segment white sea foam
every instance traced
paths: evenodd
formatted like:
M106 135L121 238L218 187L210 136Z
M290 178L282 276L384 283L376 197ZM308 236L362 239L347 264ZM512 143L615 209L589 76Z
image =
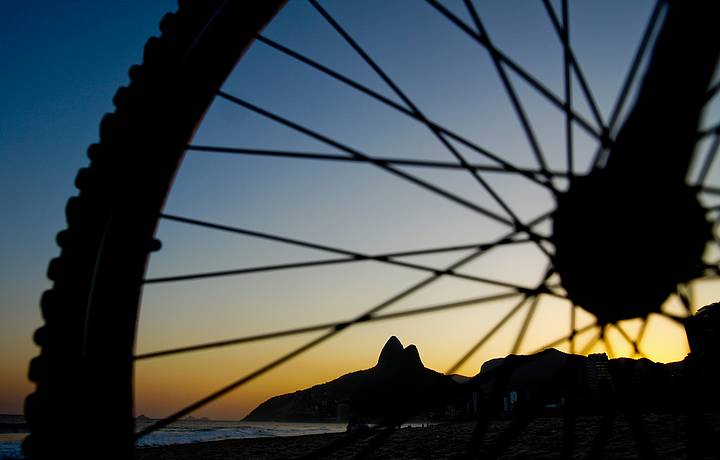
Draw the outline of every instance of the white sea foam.
M347 425L335 423L290 423L223 421L207 420L183 420L169 427L152 433L138 440L137 446L142 447L157 446L221 440L267 437L280 437L339 432L345 431ZM138 421L138 428L142 428L153 421Z

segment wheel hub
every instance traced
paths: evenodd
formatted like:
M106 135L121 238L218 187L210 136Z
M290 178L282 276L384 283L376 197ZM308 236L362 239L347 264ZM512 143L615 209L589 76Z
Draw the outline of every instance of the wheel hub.
M706 243L712 234L712 226L705 217L705 211L697 199L697 190L685 185L674 187L659 185L651 186L640 181L623 186L599 171L587 176L576 178L567 191L560 194L557 199L558 206L553 215L553 242L556 248L555 265L569 298L575 303L596 316L600 324L614 323L621 320L642 317L660 310L667 297L676 291L678 285L700 276L703 271L702 257Z

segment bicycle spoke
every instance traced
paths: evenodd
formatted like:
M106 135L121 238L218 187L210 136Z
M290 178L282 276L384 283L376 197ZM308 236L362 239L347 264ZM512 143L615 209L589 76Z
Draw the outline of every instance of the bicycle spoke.
M703 193L720 196L720 187L717 187L705 185L703 186L702 186L700 191Z
M708 90L705 97L705 101L706 103L711 101L720 91L720 81L718 81Z
M533 298L525 317L512 348L510 354L517 354L519 350L523 340L526 334L530 323L535 313L539 299L539 295L533 296Z
M225 270L195 273L163 277L147 278L142 281L145 284L154 284L195 280L222 277L252 274L265 272L287 270L349 263L358 262L359 258L351 257L338 258L291 263L259 266L240 269Z
M526 287L498 280L459 273L452 270L443 270L432 267L389 259L384 255L378 256L352 256L343 258L329 259L292 263L259 266L240 269L203 272L171 276L150 278L143 280L143 284L154 284L185 281L232 276L252 274L293 269L297 269L351 263L371 260L397 266L436 274L443 276L477 282L499 287L511 288L520 291L527 290Z
M426 0L428 3L460 29L485 48L500 61L561 111L566 110L562 100L548 89L528 72L498 49L491 45L486 37L479 34L468 26L454 14L436 0ZM601 134L588 122L581 116L574 111L572 115L573 120L591 136L599 140L601 139Z
M451 374L456 371L467 361L491 338L497 333L499 329L511 319L522 307L528 299L528 296L525 296L507 313L472 347L454 364L446 371L446 374Z
M519 244L527 244L532 242L529 238L515 239L507 238L507 239L484 244L471 244L428 249L412 250L400 252L389 253L385 256L389 258L406 257L425 255L474 249L487 251L494 248Z
M416 114L396 102L360 83L312 59L307 56L289 48L259 33L256 40L276 50L329 76L349 86L370 97L375 99L396 110L415 119Z
M608 124L608 133L614 132L620 115L625 104L647 50L649 45L652 34L656 27L662 8L665 3L665 0L656 0L653 10L644 30L641 40L633 58L632 62L613 108ZM603 160L602 156L602 152L597 152L593 161L594 167L598 167Z
M556 298L559 299L568 301L570 300L566 294L559 293L554 291L553 288L559 287L559 285L547 285L542 292L543 293Z
M677 285L676 293L686 311L688 315L692 315L692 307L693 303L691 299L689 290L688 290L686 285Z
M547 281L554 275L552 264L546 270L542 280L535 290L535 294L529 307L519 331L512 348L509 354L516 354L519 350L528 328L537 308L538 303L540 300L540 292L549 292L550 290L547 285Z
M328 323L305 327L248 336L224 340L186 346L150 352L143 353L135 355L133 359L137 361L154 358L182 354L192 352L219 348L253 342L302 334L330 329L346 323L344 321L340 323Z
M149 278L142 281L146 284L153 284L232 276L252 274L276 271L368 261L375 261L390 265L438 274L438 275L478 282L496 286L512 288L520 291L528 289L522 286L502 281L460 273L453 270L444 270L418 264L396 260L392 257L423 254L438 252L437 250L423 251L414 251L376 255L368 255L285 238L241 229L233 228L234 232L302 246L310 248L319 249L347 255L348 257L281 264L268 265L237 269L195 273L172 276ZM479 251L484 252L496 246L474 246ZM217 228L221 226L206 223L206 227L213 226ZM197 225L201 221L195 221ZM231 228L226 226L225 230ZM185 221L192 221L190 218ZM179 220L184 218L175 218Z
M309 58L263 36L259 35L258 40L279 51L324 73L329 76L379 101L401 113L429 126L473 151L499 164L509 172L515 172L541 186L549 188L549 184L544 180L524 172L523 168L518 168L494 153L470 141L466 138L429 119L421 120L418 115L405 107L337 72Z
M687 317L685 317L666 312L665 312L658 313L674 322L678 325L682 327L686 326L685 325L685 321Z
M631 87L632 87L642 62L648 49L653 32L655 30L662 8L667 3L663 0L657 0L643 33L641 40L633 58L632 62L620 91L618 98L616 101L608 123L609 128L613 130L628 97Z
M529 143L532 151L542 171L547 171L547 165L543 154L532 127L529 121L522 105L518 98L513 85L512 85L499 57L495 53L490 52L496 71L511 102L517 116L522 126ZM470 0L464 0L465 5L473 20L476 28L479 35L485 39L490 47L495 48L491 41L487 32L483 25L475 8Z
M297 348L264 366L207 396L164 418L135 434L136 440L150 433L169 425L174 422L262 375L291 359L307 351L324 342L349 327L359 322L363 322L376 313L392 305L438 280L442 275L435 274L418 282L370 309L350 322L337 325L334 329L319 337ZM481 252L476 252L458 260L449 266L446 270L454 270L469 263L481 255ZM531 224L532 225L542 222L549 215L545 214L535 219ZM513 237L518 232L512 232L501 239Z
M471 169L463 155L446 139L442 133L431 125L425 115L409 97L349 34L334 19L316 0L309 0L311 4L321 15L373 70L410 109L448 151L473 177L512 220L515 226L519 227L523 225L515 213L487 182L479 174L476 170ZM541 172L546 172L547 168L543 161L541 165ZM545 249L537 243L541 250Z
M324 342L343 330L359 322L363 322L376 313L396 303L402 299L424 288L440 278L439 273L426 278L370 309L364 314L359 316L350 322L336 325L333 330L299 347L266 365L200 400L155 423L134 435L136 440L148 434L164 427L204 406L252 380L264 374L287 361ZM447 270L454 270L467 264L480 256L483 252L476 252L458 260L449 266ZM544 221L550 215L546 213L533 220L529 225L535 225ZM514 231L504 236L500 241L512 237L518 232ZM396 312L395 317L400 316Z
M645 358L646 356L641 351L637 340L633 340L625 330L619 323L612 325L618 330L621 335L633 348L633 352L634 356L639 356Z
M510 81L498 55L494 52L490 52L491 58L494 64L496 70L510 99L516 114L520 121L532 150L540 167L542 174L549 178L547 164L541 149L528 118L511 82ZM480 36L484 37L490 46L494 49L488 34L483 25L471 0L465 0L465 5L471 15ZM498 201L501 205L510 215L515 223L516 227L521 224L518 219L506 205L502 201ZM552 261L555 257L538 241L536 246ZM495 197L495 193L482 181L481 183L485 186L489 193ZM570 175L573 171L568 171ZM500 200L498 196L495 200Z
M568 5L567 0L563 0L562 7L563 24L562 27L557 17L556 13L549 0L543 0L543 3L555 30L563 44L565 49L566 61L569 65L577 78L586 100L592 112L598 126L605 129L606 127L601 114L594 97L581 68L569 44L569 19L567 11ZM572 111L567 112L569 118L572 118ZM571 78L568 76L564 78L568 81Z
M199 409L260 376L327 340L335 335L337 331L333 330L307 343L285 355L250 373L203 398L166 417L135 433L134 437L136 441L141 438L155 431L162 429Z
M374 317L377 320L397 319L402 317L413 316L420 314L431 313L449 309L468 306L476 304L508 299L523 293L520 292L509 292L502 294L498 294L481 298L455 302L426 307L418 308L392 313L388 313Z
M436 186L424 180L386 164L359 151L320 134L241 99L221 91L217 95L222 98L245 108L288 127L345 152L354 157L363 159L384 170L458 204L477 212L491 219L508 226L513 227L514 225L511 221L485 208L470 202L462 198Z
M375 161L393 166L415 167L436 169L465 170L465 166L456 163L430 160L409 160L400 158L382 157L374 157L370 159L351 157L345 155L309 152L274 150L227 147L199 145L187 145L186 150L194 152L232 154L252 156L290 158L294 159L345 162L364 164L371 164ZM518 168L509 169L503 166L485 165L473 163L468 163L467 168L477 171L488 173L518 174L528 177L538 177L543 174L538 170L530 168ZM569 175L564 171L548 170L551 177L565 178Z
M170 214L162 213L159 218L167 220L204 228L259 238L307 248L321 250L345 255L349 255L362 260L376 260L384 262L390 258L415 256L474 249L479 250L489 250L496 247L517 244L529 243L530 239L514 239L510 237L493 241L492 242L450 246L388 253L380 255L368 255L348 250L286 237L205 221Z
M300 328L290 329L223 340L139 354L134 357L135 360L140 360L224 347L265 340L297 335L331 329L341 329L347 327L352 321L342 321L319 324ZM368 315L353 322L357 323L368 323L439 312L452 309L474 306L508 299L522 294L518 292L509 292L507 293L499 294L416 308L403 311L372 316Z
M567 170L570 177L572 178L574 171L574 165L572 120L570 116L572 109L572 83L570 70L571 54L569 43L569 28L568 7L567 0L562 0L562 7L563 24L562 37L564 51L563 56L563 75L565 94L565 104L567 109L565 111L566 156Z
M613 142L610 138L616 130L616 126L636 77L641 64L650 43L650 39L660 17L660 13L666 0L656 0L655 5L646 25L644 32L629 68L623 84L610 116L610 121L608 122L607 137L603 139L602 148L595 153L595 157L592 163L595 168L599 167L603 162L607 161L608 145Z
M534 311L539 296L541 292L547 292L545 284L552 274L552 270L548 269L543 279L535 290L525 293L525 296L502 318L472 347L452 366L446 372L446 374L452 374L468 360L493 336L497 333L499 329L519 311L528 300L532 299L531 311ZM520 336L524 336L525 332L521 330ZM528 317L526 317L526 322L529 323ZM530 313L529 318L533 317Z
M600 331L600 340L602 341L605 348L608 356L610 359L614 359L615 354L610 342L610 339L607 334L607 330L609 326L604 326Z
M598 326L599 330L591 339L580 352L581 355L587 355L595 346L601 339L602 335L602 328Z
M575 338L577 334L576 325L576 305L573 303L571 303L570 310L570 338L569 342L570 348L570 354L575 354Z
M556 346L570 339L569 336L563 336L553 341L547 343L531 352L527 355L530 360L536 359L540 352ZM487 380L504 371L511 364L502 363L498 366L493 368L477 377L479 383L485 383ZM579 334L583 333L593 328L597 327L597 323L593 323L585 326L577 330L578 335ZM451 374L458 369L455 365L445 372L447 374ZM521 304L515 306L513 310L521 308L524 302L528 300L527 298L523 299Z
M538 348L529 354L535 354L546 349L551 348L558 346L563 343L570 340L571 335L567 335L559 338L552 342L547 343L542 347ZM598 326L597 322L582 327L574 332L576 335L581 334L589 330Z
M604 122L601 114L595 101L589 86L569 44L569 20L567 12L567 1L563 0L562 6L563 22L564 27L560 25L556 13L548 0L543 0L543 3L554 27L562 42L564 47L564 79L566 87L566 105L564 109L566 116L566 145L568 161L568 171L573 172L572 164L573 154L571 149L573 145L572 140L572 127L570 122L572 119L572 112L571 101L572 87L569 83L571 79L568 68L568 62L575 74L589 106L601 131L597 137L601 145L596 154L595 160L590 164L597 164L601 154L606 153L605 150L610 143L609 128Z
M612 138L616 130L616 125L634 82L638 71L648 49L650 39L660 17L660 13L665 0L656 0L653 10L643 32L643 36L639 43L629 69L614 105L607 127L601 140L601 145L595 153L595 157L592 162L593 168L597 168L607 161L607 157L609 153L608 149L614 141Z
M712 135L716 135L720 134L720 122L699 131L698 136L700 139L711 136Z

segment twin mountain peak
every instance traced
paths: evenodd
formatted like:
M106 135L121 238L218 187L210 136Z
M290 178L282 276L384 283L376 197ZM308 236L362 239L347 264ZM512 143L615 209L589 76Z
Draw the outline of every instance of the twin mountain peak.
M399 339L395 336L391 336L382 349L377 363L376 368L381 369L420 369L424 367L420 357L418 349L415 345L410 345L404 348Z
M367 420L385 420L389 418L406 417L413 411L428 409L441 410L446 401L456 393L458 384L453 378L427 368L423 364L416 345L404 347L397 337L392 336L383 347L376 365L372 368L349 373L329 382L291 393L274 397L264 402L247 416L245 420L262 421L291 421L296 422L343 421L353 417L361 417Z

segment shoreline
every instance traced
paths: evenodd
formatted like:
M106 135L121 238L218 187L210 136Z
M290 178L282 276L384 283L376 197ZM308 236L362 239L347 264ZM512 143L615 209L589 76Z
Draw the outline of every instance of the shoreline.
M324 454L333 459L355 458L359 453L377 442L377 438L383 436L383 441L378 450L386 458L400 459L407 458L448 458L441 456L443 452L451 455L456 453L456 447L464 443L452 442L452 438L469 438L474 423L454 423L424 427L405 427L395 430L386 438L378 431L361 435L352 435L345 433L328 433L281 437L270 437L223 440L153 447L138 449L136 459L141 460L240 459L280 459L310 457ZM440 444L445 444L451 449L438 449ZM447 442L438 442L444 438ZM428 441L432 446L420 440Z
M136 459L141 460L176 460L207 459L211 460L252 459L260 460L319 457L337 459L365 458L372 459L426 459L430 460L463 458L475 427L474 422L440 424L423 427L407 427L384 433L379 431L364 435L350 435L346 433L311 434L298 436L233 439L138 449ZM558 459L563 448L563 417L540 417L529 422L509 444L501 457L508 459ZM670 459L687 458L687 419L682 414L649 414L641 417L657 459ZM609 437L602 442L603 453L600 458L640 458L639 448L627 419L618 414ZM603 420L603 416L582 416L575 419L575 439L572 458L585 458L597 444L597 435ZM490 423L486 432L485 447L475 451L491 450L504 438L515 420L495 420ZM717 434L720 427L720 413L706 416L708 428ZM714 439L705 439L712 445Z

